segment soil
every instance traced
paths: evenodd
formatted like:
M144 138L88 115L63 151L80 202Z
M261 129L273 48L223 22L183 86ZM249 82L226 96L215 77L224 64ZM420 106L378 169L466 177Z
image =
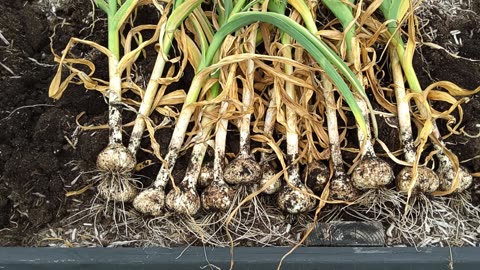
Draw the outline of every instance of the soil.
M81 113L85 113L78 121L92 126L106 123L107 106L101 93L86 90L81 86L71 85L59 101L55 101L48 97L48 86L56 71L49 38L55 32L53 39L53 48L57 54L64 48L70 37L84 37L105 45L103 21L97 21L92 30L91 4L89 0L75 1L76 4L57 9L55 14L41 11L36 1L13 0L0 2L0 32L10 42L9 46L0 40L0 141L0 246L14 246L41 245L31 241L38 232L44 230L73 213L91 201L95 193L94 188L72 198L65 196L66 192L79 190L87 185L90 175L79 173L91 171L95 166L96 155L107 145L108 133L105 129L83 131L76 125L76 117ZM459 59L448 55L445 51L422 46L416 58L416 67L424 88L433 81L448 80L468 89L474 89L480 85L480 63L466 59L480 60L480 21L476 15L465 11L456 21L436 13L430 22L433 29L437 29L436 37L432 42L452 49L450 30L460 29L463 45L457 48ZM462 160L470 160L462 164L474 173L480 171L480 159L475 158L480 152L480 137L459 134L448 138L449 147ZM463 105L464 119L462 126L467 134L476 135L480 130L480 98L476 95ZM106 60L99 57L96 76L105 78ZM71 53L87 56L92 50L78 45ZM166 130L157 137L163 146L168 143L170 131ZM140 174L152 177L159 165L155 165L143 170ZM395 144L397 139L386 129L382 129L382 138L393 138L389 144ZM176 170L180 175L186 163L181 160ZM480 15L480 4L474 1L473 11Z

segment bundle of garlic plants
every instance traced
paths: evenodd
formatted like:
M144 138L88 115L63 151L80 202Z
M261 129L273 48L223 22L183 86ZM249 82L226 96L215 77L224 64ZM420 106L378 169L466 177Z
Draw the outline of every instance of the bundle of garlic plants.
M458 128L461 118L457 121L451 113L457 109L461 117L463 113L460 105L467 100L465 96L471 95L480 90L468 91L448 82L435 82L423 91L412 64L415 45L416 25L413 13L416 6L414 1L399 1L393 0L382 2L379 8L387 21L386 41L388 39L389 53L392 63L395 92L397 100L401 141L404 147L405 159L410 164L400 171L396 178L397 189L407 195L407 205L402 222L398 224L397 228L404 237L411 242L423 245L435 238L444 243L459 245L471 243L471 232L480 209L472 208L468 200L459 199L464 202L453 207L449 202L456 201L460 198L464 198L465 190L471 186L473 178L469 171L459 164L457 156L446 148L444 139L450 135L443 137L437 124L437 119L444 119L448 122L459 122L452 128L446 127L452 134ZM438 163L435 173L426 166L419 166L419 161L428 139L432 142L435 156L437 157ZM414 101L417 111L410 109L414 115L418 131L417 139L419 143L415 153L412 147L412 141L413 135L410 123L408 107L412 108L410 100ZM438 112L430 105L430 100L450 103L450 108L444 112ZM404 22L408 30L404 36L400 26ZM404 82L404 76L411 92L406 94ZM429 193L437 197L426 197L422 194ZM439 212L446 213L440 217ZM414 195L414 201L409 202ZM432 229L425 231L425 227ZM418 226L419 222L425 225ZM422 123L418 124L419 119Z
M415 47L415 22L413 12L415 7L413 1L375 1L365 8L353 2L323 0L339 19L345 31L353 29L358 25L360 30L356 34L364 40L361 60L366 67L368 79L375 98L375 102L394 115L398 116L399 136L406 161L401 160L379 140L386 153L399 165L405 166L396 176L396 191L391 189L385 190L372 197L363 197L356 201L361 207L351 207L354 215L362 219L373 220L383 220L388 226L389 236L416 245L426 245L434 239L445 244L460 245L471 242L472 232L479 209L472 208L470 203L453 194L445 198L432 197L432 195L443 196L453 193L460 194L471 184L472 178L466 169L458 166L458 159L446 148L435 119L452 119L451 112L457 108L462 116L461 104L465 99L458 100L454 97L472 94L476 91L466 91L448 82L435 83L428 87L424 93L421 88L413 67L412 60ZM388 101L384 90L391 91L389 87L377 88L381 85L376 78L375 73L370 67L375 58L371 59L368 45L374 43L386 45L386 52L390 58L390 64L393 81L391 86L396 98L395 102ZM448 102L452 105L447 112L438 112L429 104L429 99ZM433 143L434 151L428 155L424 164L420 165L420 159L424 156L423 152L427 149L427 141L429 136ZM426 165L432 162L433 153L438 158L439 166L436 173ZM355 180L366 171L359 166L352 171ZM451 196L455 202L463 201L464 208L459 211L459 203L455 204L456 208L450 206ZM386 20L381 24L374 15L375 10L379 11ZM412 121L416 123L418 132L416 141L411 124ZM356 9L357 22L352 22L353 16L352 8ZM406 35L402 30L402 24L409 28ZM349 44L346 45L347 59L349 52ZM459 232L456 228L464 228L465 232ZM346 43L356 38L345 38ZM441 88L446 89L449 93L441 92ZM412 99L416 106L411 106ZM356 59L351 59L354 65ZM405 77L409 87L404 82ZM456 130L457 126L449 130ZM441 212L446 215L437 215ZM356 187L361 188L357 182Z
M98 184L98 194L108 202L113 202L116 210L116 201L122 205L120 213L124 223L128 221L125 203L130 202L137 196L141 182L132 178L136 165L136 155L145 125L149 126L150 134L165 123L154 123L147 117L155 110L166 117L175 117L175 112L167 107L183 102L185 97L184 90L176 90L164 95L166 87L173 82L178 81L179 76L174 76L175 66L170 67L165 77L162 76L175 31L191 11L199 6L202 1L177 1L173 3L166 1L137 0L115 1L95 0L97 7L106 13L108 29L108 48L94 42L72 37L60 57L54 53L59 67L49 89L49 96L59 100L70 83L81 84L87 89L100 91L108 98L108 127L110 135L107 147L99 153L96 163L98 175L94 176L93 180ZM70 51L76 44L84 44L104 54L108 59L109 68L108 73L109 80L105 81L95 77L95 64L87 59L80 59L70 58ZM159 43L161 48L146 91L139 85L142 75L134 73L137 60L146 55L148 46ZM160 18L155 25L136 25L135 20L138 7L148 5L157 10ZM133 112L138 112L130 144L127 148L124 144L123 135L125 131L122 122L122 112L125 108ZM152 152L160 158L159 149L152 139ZM70 74L63 80L63 67L69 68ZM182 61L178 73L182 73L187 61ZM72 192L71 195L82 193L87 189L85 188L77 192ZM95 211L87 211L86 216L95 216L90 213ZM125 93L129 93L129 98L123 98ZM91 209L97 209L94 201ZM149 40L144 40L144 36L150 36ZM161 91L157 91L162 81Z
M163 196L155 195L162 193L171 175L176 160L184 145L184 140L189 123L199 103L198 98L200 93L207 93L214 84L208 84L208 75L219 66L210 66L222 44L227 36L245 26L259 21L264 23L268 23L280 29L296 40L315 60L328 74L327 78L337 85L345 99L350 106L361 127L364 127L364 119L346 83L339 73L359 89L363 90L357 79L341 58L332 51L328 46L302 26L283 14L261 11L249 11L249 6L241 6L246 3L241 1L234 3L225 0L222 5L222 14L218 18L218 28L201 60L190 88L185 102L176 124L167 155L155 182L154 187L143 192L136 198L134 204L138 210L147 214L161 215L162 211L154 211L150 209L163 209ZM244 173L258 175L247 181L258 183L260 176L259 167L245 164L245 160L253 160L253 157L248 157L248 138L249 114L245 113L240 125L242 150L241 148L242 162L239 163L246 168L235 169L239 172L231 172L227 167L223 173L232 175L229 177L230 184L237 184L245 179ZM171 194L192 194L187 197L178 197L196 201L187 205L198 205L198 196L195 191L197 179L190 182L182 182L178 188L173 182L174 189L179 188L181 189ZM189 167L196 168L193 177L198 178L200 171L197 163L202 163L203 154L191 160ZM250 100L253 92L243 92L243 111L250 106ZM307 208L293 206L289 212L296 213L298 208L302 212L313 208L313 204L307 203ZM315 201L308 198L317 196L305 189L298 194L306 193L308 200ZM200 209L196 206L192 211L182 213L192 217ZM167 196L167 205L181 202ZM246 200L250 200L256 196L255 192L238 205L236 211ZM205 147L197 151L201 153L205 151ZM198 144L193 147L195 154ZM185 205L177 209L187 209ZM251 78L250 74L246 71L246 76ZM304 203L294 199L295 203ZM239 180L234 180L238 173ZM284 169L287 176L289 170ZM232 164L238 164L236 160ZM251 83L247 82L244 87ZM252 68L247 66L247 70ZM216 76L214 71L212 76ZM279 157L284 157L280 153ZM250 33L253 38L256 37ZM245 40L253 40L249 38Z

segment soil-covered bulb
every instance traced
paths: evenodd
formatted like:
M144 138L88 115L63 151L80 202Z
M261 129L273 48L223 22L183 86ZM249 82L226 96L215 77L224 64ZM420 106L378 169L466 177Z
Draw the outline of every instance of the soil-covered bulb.
M439 186L439 178L431 169L422 167L418 167L417 171L418 175L413 190L414 193L419 192L427 193L431 193L437 190ZM410 183L413 177L413 168L409 167L404 167L399 173L396 178L397 189L402 192L408 192Z
M192 216L196 214L201 206L200 197L194 187L191 187L186 184L181 183L178 187L171 190L167 195L165 201L167 208L175 213Z
M311 196L312 192L308 187L302 185L298 188L292 188L286 184L279 193L277 199L277 203L280 209L285 212L292 214L297 214L309 211L313 209L315 205L316 200Z
M453 169L445 169L441 167L437 170L438 177L440 182L439 190L446 191L450 189L453 181L455 177L456 173ZM458 173L458 184L455 192L459 193L464 191L471 186L473 182L473 178L467 169L462 166L460 166Z
M266 164L262 166L262 176L259 183L260 187L262 188L274 177L275 177L276 173L274 169L268 164ZM263 193L268 194L273 194L277 192L281 187L281 178L278 178L268 186L263 192Z
M381 159L376 157L366 158L360 161L360 163L354 170L352 176L352 182L355 187L360 190L373 189L388 185L394 178L393 170L387 162Z
M260 165L256 162L252 156L240 155L227 165L225 169L224 176L225 182L233 185L242 184L244 185L249 184L258 183L260 179L262 174Z
M315 160L308 164L304 171L304 174L302 179L306 179L307 186L315 192L321 192L327 183L329 179L329 171L326 165L324 165L321 161Z
M119 172L117 173L125 172L129 173L134 170L136 163L135 158L126 147L120 144L110 144L103 150L99 153L96 164L98 169L102 171L111 172Z
M165 198L165 193L163 189L157 189L151 188L141 192L133 201L133 205L136 210L144 214L154 216L160 216L164 212Z
M224 183L212 182L213 183L203 191L201 195L201 199L202 205L205 210L216 211L220 212L225 211L229 209L232 203L235 192L231 187Z

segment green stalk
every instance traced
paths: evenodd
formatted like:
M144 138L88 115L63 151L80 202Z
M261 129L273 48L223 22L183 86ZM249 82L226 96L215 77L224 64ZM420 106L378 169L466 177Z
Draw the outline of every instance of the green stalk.
M117 1L115 0L110 0L108 3L109 7L108 18L108 47L109 49L116 58L118 62L119 57L120 59L119 37L118 31L117 27L114 22L114 18L117 11Z
M183 0L175 0L174 3L174 4L173 8L176 9L185 1Z
M120 1L112 0L108 1L108 5L104 0L96 0L97 5L107 14L108 20L108 48L114 57L109 57L109 124L111 133L109 138L110 144L122 144L122 125L121 104L122 100L121 93L121 78L123 71L119 64L120 62L120 54L119 33L120 29L137 4L138 0L127 0L123 3ZM119 3L121 7L117 7Z
M400 62L398 55L394 48L392 46L389 48L390 62L391 62L392 74L394 85L395 95L397 103L398 118L400 135L400 141L403 148L405 160L409 163L413 164L416 159L416 153L412 133L410 114L409 104L405 99L406 92L405 90L404 79Z
M136 6L138 0L128 0L123 3L112 0L108 1L108 5L104 0L96 0L97 5L107 14L108 20L108 48L113 56L109 57L109 90L108 94L109 98L109 122L110 132L109 145L118 144L119 146L122 142L122 114L121 116L122 89L121 84L123 71L120 67L120 55L119 32L121 27ZM121 4L119 9L117 4Z
M270 12L260 12L253 11L249 12L242 12L232 15L228 22L218 30L210 46L206 56L200 65L199 70L201 70L209 65L212 57L219 48L222 43L224 38L229 34L244 26L258 21L272 24L289 35L305 48L325 71L340 91L353 113L356 120L361 127L365 128L365 121L358 106L355 101L353 95L348 86L340 75L339 72L353 85L354 89L364 93L363 87L354 74L348 67L341 58L322 41L316 36L300 25L284 15L281 15ZM192 98L196 99L197 93L192 93Z
M350 26L350 29L345 33L346 37L345 38L347 46L347 51L351 52L352 48L351 42L355 37L355 24L350 25L354 20L354 18L350 7L338 0L322 0L325 5L338 17L345 29ZM301 15L306 27L312 34L316 35L318 29L309 8L304 0L287 0ZM357 124L364 134L368 134L367 127L367 120L365 116L361 115L355 115L358 113L362 114L364 110L360 109L360 112L354 111L351 104L356 103L358 99L353 96L354 100L349 102L346 96L346 91L339 89L340 92L351 109L357 121ZM370 102L369 102L362 84L355 76L352 71L351 75L355 78L348 78L354 89L360 96L362 96L371 112L373 112ZM331 54L335 55L340 59L330 48L327 48ZM372 114L373 124L376 128L376 121ZM363 121L358 121L359 117L365 120ZM358 103L357 105L354 107L358 107Z
M399 32L399 26L397 22L398 20L402 20L408 7L408 2L411 0L384 0L380 6L380 9L386 19L390 21L387 25L388 30L392 36L392 45L396 50L406 78L408 82L410 89L416 93L422 93L422 89L413 66L411 57L406 57L405 45Z
M410 163L416 162L416 153L414 147L412 129L411 127L409 105L405 99L404 101L405 93L404 78L402 72L402 68L411 90L417 93L421 93L422 91L411 62L405 60L405 45L400 35L397 19L403 17L399 9L400 2L395 0L386 0L381 3L380 9L386 19L389 20L387 27L392 37L389 52L392 66L399 117L400 133L400 139L404 148L405 160ZM423 105L419 104L420 111L424 111Z

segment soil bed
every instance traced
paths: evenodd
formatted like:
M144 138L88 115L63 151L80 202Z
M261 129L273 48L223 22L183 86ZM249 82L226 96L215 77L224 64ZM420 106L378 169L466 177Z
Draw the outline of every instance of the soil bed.
M89 0L72 1L76 3L56 10L55 14L42 11L36 1L11 0L0 2L0 31L9 43L0 42L0 246L40 246L56 244L74 245L65 241L65 235L74 234L71 227L59 228L59 224L65 224L65 219L90 207L96 193L92 187L81 194L67 197L66 193L84 188L89 182L97 155L108 143L108 133L107 129L81 130L75 121L79 114L84 113L78 120L81 124L100 125L107 122L107 106L104 98L99 92L87 91L81 86L70 85L63 97L57 103L48 97L48 86L56 71L50 47L49 37L53 35L53 49L59 54L71 37L83 37L105 45L104 21L92 17L92 7ZM434 39L423 41L435 43L458 53L459 58L452 57L445 51L424 45L419 50L415 62L417 71L424 88L434 81L447 80L467 89L474 89L480 85L480 16L480 2L472 1L471 11L458 11L458 16L452 17L442 14L428 13L429 25L423 31L431 29ZM476 94L462 107L464 111L463 130L472 136L454 135L447 139L448 147L457 155L464 166L474 173L480 171L480 135L480 97ZM104 229L101 236L87 237L78 243L85 246L110 245L109 236L117 234L114 221L98 214L99 229ZM106 60L84 47L79 46L71 52L78 56L96 58L98 77L107 78ZM395 149L398 144L398 132L386 127L380 131L380 137ZM138 172L146 186L159 169L158 163ZM163 152L169 142L171 131L166 129L158 132L157 138ZM186 166L187 154L176 165L174 174L179 180ZM472 190L474 204L479 205L480 181L475 178ZM455 46L450 31L456 29L461 31L462 46ZM191 74L187 74L175 87L187 89ZM112 245L149 245L146 241L139 243L117 243ZM132 234L131 240L142 239L142 234ZM446 132L443 122L438 125ZM144 63L147 71L150 63ZM86 220L82 226L90 226ZM230 145L238 145L232 140ZM102 213L102 209L93 210Z

